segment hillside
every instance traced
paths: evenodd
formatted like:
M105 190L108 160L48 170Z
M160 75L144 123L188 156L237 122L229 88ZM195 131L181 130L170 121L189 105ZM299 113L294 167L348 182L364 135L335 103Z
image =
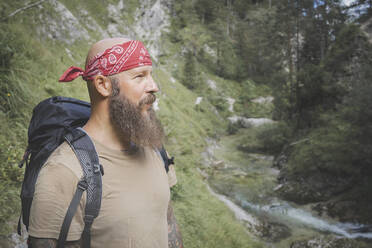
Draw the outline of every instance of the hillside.
M71 83L57 83L58 77L71 65L83 67L89 46L102 38L122 36L143 40L153 59L154 78L160 88L155 108L166 132L168 152L175 157L178 183L172 190L175 213L183 234L185 247L275 247L279 248L314 247L369 247L372 238L371 221L371 184L369 179L372 174L370 155L372 150L371 113L371 23L372 1L356 0L345 6L344 1L230 0L223 1L203 0L188 1L176 0L96 0L86 1L64 0L17 1L5 0L0 3L1 14L0 31L0 156L0 247L14 247L19 240L14 233L20 210L19 194L24 169L17 168L27 144L27 129L34 105L47 97L59 95L88 100L85 82L80 78Z
M39 1L36 6L24 9L12 16L8 17L11 13L30 4L26 2L2 1L1 5L3 20L0 25L3 34L0 39L1 47L0 106L0 159L2 163L0 171L1 208L0 214L2 246L8 247L6 239L14 232L20 208L18 197L23 170L17 166L27 145L27 128L33 107L42 99L56 95L68 96L88 100L85 83L80 79L71 83L61 84L56 81L61 73L71 65L82 66L89 46L94 42L104 37L127 36L145 41L154 60L154 78L162 90L158 95L158 114L164 126L167 136L167 147L170 154L176 157L178 184L172 193L176 215L181 227L186 247L259 247L235 219L233 214L220 202L210 194L196 169L201 162L201 154L206 146L205 138L209 136L218 137L227 126L223 110L221 114L205 97L200 104L195 105L198 94L191 91L180 83L183 53L181 47L170 42L167 36L170 23L170 3L166 1L86 1ZM224 79L207 73L203 74L201 84L207 85L207 80L212 80L219 87L227 83ZM238 92L232 84L237 84L230 80L231 95ZM211 91L211 97L220 98L219 93Z

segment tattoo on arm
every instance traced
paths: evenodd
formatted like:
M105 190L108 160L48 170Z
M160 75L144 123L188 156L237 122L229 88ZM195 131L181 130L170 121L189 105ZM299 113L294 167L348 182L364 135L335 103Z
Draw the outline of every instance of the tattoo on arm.
M32 245L32 248L56 248L57 246L57 240L55 239L44 238L40 238L30 237L30 241ZM80 240L76 241L69 241L65 242L65 248L79 248L81 247L80 242Z
M169 202L167 215L168 225L168 247L171 248L183 248L183 243L181 234L174 215L173 208L172 208L170 203Z

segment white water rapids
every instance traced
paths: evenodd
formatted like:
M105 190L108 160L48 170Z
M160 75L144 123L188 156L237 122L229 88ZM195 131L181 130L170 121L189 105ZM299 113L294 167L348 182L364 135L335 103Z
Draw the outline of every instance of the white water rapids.
M242 221L255 229L259 232L259 226L269 219L269 222L280 223L288 227L294 231L300 228L304 233L311 230L316 234L332 234L336 236L351 239L361 238L368 239L372 239L372 226L355 223L343 223L330 219L317 216L307 209L269 195L263 195L258 198L266 200L259 202L261 203L253 202L254 196L249 194L257 194L254 188L251 190L244 190L239 192L244 185L233 186L235 181L231 179L232 192L228 193L226 192L222 194L214 187L216 180L211 186L207 185L210 192L227 206L230 210L234 212L236 219ZM233 161L224 161L225 157L220 154L227 151L227 156L237 151L224 146L223 142L207 139L208 147L205 153L205 163L216 169L215 173L222 175L221 178L227 178L229 173L233 178L237 175L230 173L235 169L245 171L247 175L261 176L263 178L272 178L267 174L271 165L264 165L258 161L264 160L252 153L248 156L256 158L253 160L245 160L241 157ZM214 166L217 160L230 165L230 170ZM262 118L249 118L261 123ZM248 163L249 170L244 169ZM250 128L255 128L255 125L251 125ZM232 145L231 140L227 145ZM228 156L230 160L233 156ZM216 153L215 154L215 150L220 150ZM228 182L224 181L225 185ZM266 218L262 219L263 215Z
M242 200L241 203L244 208L248 208L256 212L264 212L280 219L298 223L324 232L329 232L349 238L363 238L372 239L372 232L356 232L359 230L368 229L369 227L364 225L351 223L330 223L317 217L315 217L310 213L304 210L292 207L287 203L279 203L268 205L261 206L250 203L246 201Z
M259 225L259 220L242 208L247 208L258 214L264 213L280 220L285 223L287 222L291 222L307 226L308 227L316 229L323 232L330 232L344 237L353 239L356 238L363 238L372 239L372 232L357 232L358 230L369 229L371 228L365 225L350 223L329 223L326 221L314 216L310 213L304 210L292 207L287 203L276 203L269 205L264 205L262 206L250 203L244 200L240 199L240 203L241 207L223 195L217 193L211 189L208 184L207 187L211 193L226 205L230 210L234 212L236 218L241 221L245 221L253 227Z

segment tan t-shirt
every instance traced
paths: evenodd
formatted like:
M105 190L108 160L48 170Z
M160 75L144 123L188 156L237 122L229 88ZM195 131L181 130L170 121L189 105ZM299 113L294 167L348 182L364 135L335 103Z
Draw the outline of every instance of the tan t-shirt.
M103 188L101 208L99 215L94 221L91 231L91 248L102 247L155 248L159 247L164 248L168 247L167 210L170 198L170 192L169 188L176 183L175 171L171 165L168 175L165 171L162 159L156 152L150 149L145 149L145 159L141 160L131 157L120 151L111 149L94 140L100 161L104 168L104 174L102 178ZM61 226L71 200L74 194L79 180L82 176L82 170L79 162L69 145L65 142L54 151L41 170L37 181L30 215L29 236L41 238L58 238ZM83 217L86 198L85 192L70 227L67 240L80 240L84 226Z

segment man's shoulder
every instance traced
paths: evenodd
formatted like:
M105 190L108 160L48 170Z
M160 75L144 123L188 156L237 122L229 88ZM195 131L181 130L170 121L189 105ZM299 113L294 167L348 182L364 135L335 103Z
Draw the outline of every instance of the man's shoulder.
M64 169L66 168L70 170L79 178L82 176L82 171L79 160L78 159L68 143L64 142L54 150L49 157L43 166L44 167L58 166L59 168Z

